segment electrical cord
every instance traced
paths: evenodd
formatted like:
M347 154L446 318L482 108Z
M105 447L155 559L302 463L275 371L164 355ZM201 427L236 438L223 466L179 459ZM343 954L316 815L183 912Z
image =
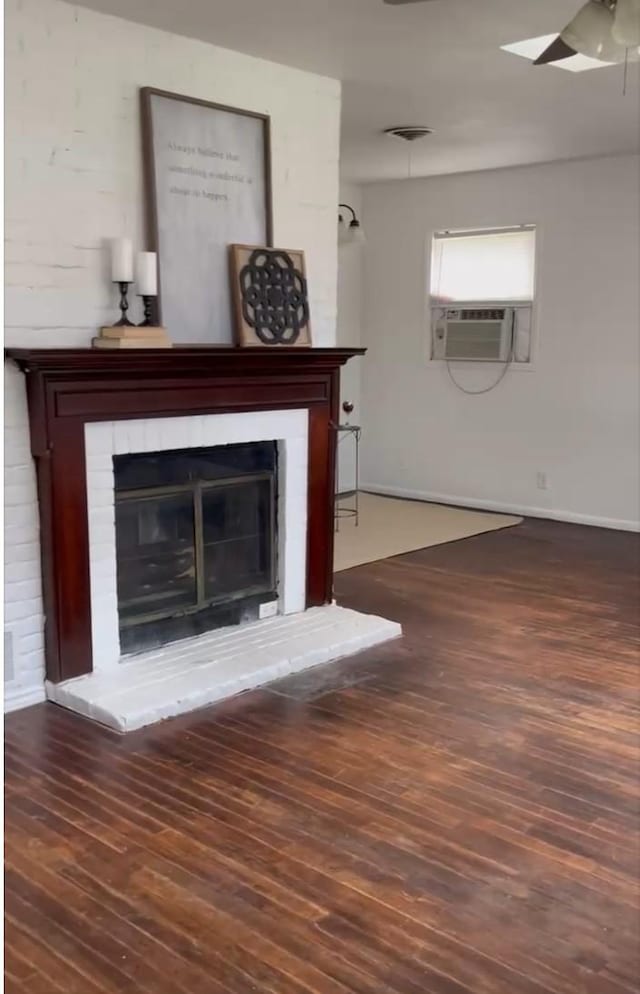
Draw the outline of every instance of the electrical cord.
M514 308L512 316L510 341L509 354L508 359L504 361L504 367L495 381L490 386L477 390L470 390L461 385L455 378L451 369L450 360L446 360L446 367L450 379L457 389L468 395L481 395L490 392L497 387L504 378L514 360L515 334L515 327L516 313Z

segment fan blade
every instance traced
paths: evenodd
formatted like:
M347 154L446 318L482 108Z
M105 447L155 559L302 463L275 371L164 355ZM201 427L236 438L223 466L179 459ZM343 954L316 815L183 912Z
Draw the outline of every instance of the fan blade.
M564 42L559 35L541 54L532 64L539 65L547 64L562 60L576 55L576 51Z

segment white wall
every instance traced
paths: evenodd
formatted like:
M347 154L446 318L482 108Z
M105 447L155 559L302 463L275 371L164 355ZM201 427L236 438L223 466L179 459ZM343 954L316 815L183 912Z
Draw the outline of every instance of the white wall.
M367 235L365 254L363 342L369 349L363 381L364 428L363 479L367 487L405 495L625 528L637 527L640 508L639 485L640 421L638 276L640 237L639 211L640 161L632 155L366 186L364 195ZM537 280L537 355L533 370L510 372L494 392L468 397L454 388L442 363L427 364L427 249L433 229L500 226L532 221L538 225L539 249ZM492 381L497 368L456 367L456 377L473 388ZM549 490L537 489L536 473L547 473Z
M143 214L138 88L149 85L271 115L275 242L306 250L315 345L334 345L336 314L336 208L338 193L340 86L338 82L106 16L56 0L6 0L6 344L26 346L87 346L99 327L113 319L117 305L109 279L104 241L112 236L131 235L142 248ZM5 629L12 633L15 676L4 686L9 707L43 698L42 618L36 493L29 449L23 377L9 366L6 372L6 558Z
M337 326L337 344L344 347L356 347L362 345L363 277L363 247L360 243L339 245L338 258ZM361 424L362 413L361 392L362 358L354 357L341 369L341 402L348 401L354 404L354 411L349 417L350 424ZM352 436L344 436L339 440L338 485L339 491L352 489L355 478L355 458ZM362 189L358 185L342 183L340 187L340 203L346 203L353 207L366 232L366 227L362 215ZM339 419L344 423L348 418L341 410ZM348 223L352 216L345 210L343 214Z

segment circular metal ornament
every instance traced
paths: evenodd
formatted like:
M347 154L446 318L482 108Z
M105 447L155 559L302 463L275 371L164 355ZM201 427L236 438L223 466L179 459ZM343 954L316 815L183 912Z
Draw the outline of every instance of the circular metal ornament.
M255 249L240 272L239 277L243 319L252 328L260 341L266 345L294 345L309 322L309 309L306 279L285 250Z

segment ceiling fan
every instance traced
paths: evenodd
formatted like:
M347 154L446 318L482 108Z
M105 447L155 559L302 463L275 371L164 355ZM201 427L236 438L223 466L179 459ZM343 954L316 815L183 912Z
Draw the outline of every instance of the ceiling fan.
M615 63L637 58L640 44L640 0L588 0L554 40L534 61L535 65L548 64L579 54L605 62Z
M555 39L535 61L536 65L551 63L579 54L606 62L624 62L628 59L637 60L640 56L640 0L587 0L572 20L566 25ZM430 2L430 0L382 0L387 5L402 5L420 2Z

